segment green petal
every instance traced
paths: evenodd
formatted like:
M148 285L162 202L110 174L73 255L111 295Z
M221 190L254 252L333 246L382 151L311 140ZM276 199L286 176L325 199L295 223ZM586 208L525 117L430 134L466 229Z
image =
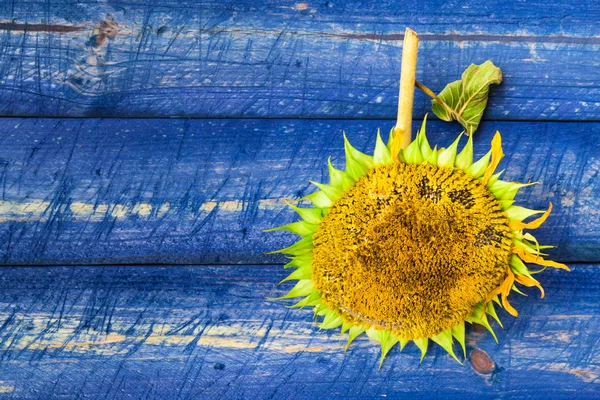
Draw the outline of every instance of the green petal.
M319 208L299 208L288 202L286 202L287 205L299 214L300 217L309 223L318 224L322 221L322 210Z
M344 142L346 162L346 169L345 173L352 179L356 181L359 178L365 175L373 164L373 157L365 154L352 147L344 132Z
M293 223L265 230L264 232L271 232L276 231L283 230L294 233L303 237L314 234L317 230L319 225L317 224L312 224L305 221L298 221Z
M455 163L457 147L460 140L463 134L460 134L456 140L447 148L443 149L439 152L437 166L445 168L453 168Z
M460 153L456 158L455 163L455 167L462 170L466 170L473 162L473 141L472 136L474 135L469 135L467 143L463 149Z
M458 362L462 365L462 363L456 356L453 350L452 328L444 331L437 335L431 337L430 339L439 345L443 348Z
M318 188L333 202L337 201L338 200L342 197L344 193L339 189L334 186L320 183L312 181L308 181L314 185Z
M426 136L426 132L427 114L426 114L423 121L421 128L417 136L417 138L422 156L424 160L428 159L431 155L433 151L430 145Z
M346 350L347 350L351 343L359 336L363 333L365 332L365 327L362 325L355 325L351 327L349 331L348 342L346 346Z
M379 129L378 129L373 159L374 165L381 165L390 164L392 161L391 153L382 140Z
M463 321L456 326L452 328L452 336L457 339L457 340L460 344L463 350L463 355L466 360L466 355L465 334L465 325Z
M491 150L479 160L467 168L466 172L475 178L479 178L483 176L488 165L492 153Z
M429 339L427 338L423 338L421 339L417 339L413 340L413 341L421 351L421 357L420 362L422 362L426 354L428 346L428 343Z
M514 221L522 221L527 218L537 214L542 214L546 211L533 210L518 206L513 206L506 210L507 216L509 220Z

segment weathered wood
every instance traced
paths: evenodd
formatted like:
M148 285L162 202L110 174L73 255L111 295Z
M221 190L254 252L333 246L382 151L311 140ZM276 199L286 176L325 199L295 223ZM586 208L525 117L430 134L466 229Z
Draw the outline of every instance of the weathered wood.
M0 127L0 260L5 264L118 263L264 263L283 262L283 257L263 254L290 244L296 238L283 232L265 234L261 230L296 220L296 214L284 205L284 199L296 199L313 191L308 179L326 181L328 155L332 155L333 163L343 169L343 128L359 149L372 152L378 126L385 132L394 125L394 121L250 120L185 120L1 119ZM506 179L541 182L519 195L518 202L531 208L545 209L551 200L555 206L552 215L536 233L541 242L559 246L551 252L555 258L565 261L600 261L600 183L598 179L600 146L600 123L509 123L483 123L476 139L475 151L479 156L488 150L493 132L498 128L503 134L506 157L500 167L507 167ZM461 129L456 125L432 121L428 130L431 142L447 146Z
M515 296L513 303L521 313L516 319L501 310L504 329L493 323L500 339L497 345L489 333L467 328L469 359L461 366L432 344L429 355L419 365L419 351L412 343L401 353L395 347L378 372L379 350L364 337L357 340L346 354L342 351L346 340L335 333L319 331L313 324L310 310L287 310L284 303L268 301L267 297L279 295L289 286L276 287L276 282L285 276L281 266L127 267L5 267L0 275L0 391L21 399L53 398L238 399L297 399L400 398L473 398L513 398L544 399L599 398L600 319L600 275L598 266L579 264L569 273L553 270L538 276L548 295L542 300L534 288L529 297Z
M393 118L396 112L399 62L404 28L408 26L418 31L422 40L417 78L437 92L471 64L491 59L504 70L504 83L493 91L487 117L495 119L528 119L595 120L600 119L598 54L600 3L585 0L520 2L465 0L414 2L389 0L361 2L334 1L310 2L284 2L167 0L84 2L60 0L50 2L0 1L0 114L6 116L211 116ZM422 116L429 108L429 99L421 94L416 97L415 116Z

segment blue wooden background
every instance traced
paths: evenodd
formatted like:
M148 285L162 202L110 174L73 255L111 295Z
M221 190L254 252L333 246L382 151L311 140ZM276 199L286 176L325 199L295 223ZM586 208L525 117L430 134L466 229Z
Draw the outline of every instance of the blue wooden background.
M468 0L426 1L205 1L185 0L41 1L0 1L0 263L0 398L216 399L429 398L600 398L600 27L600 2ZM549 200L556 206L548 222L537 231L539 240L559 245L552 257L571 265L573 272L549 271L539 276L548 296L540 301L534 289L513 301L521 313L516 319L501 311L505 329L497 328L500 344L478 329L467 330L469 356L462 367L434 346L421 365L416 346L392 352L378 372L379 350L362 337L344 354L344 337L320 331L312 324L310 311L293 311L266 299L284 293L282 258L264 253L293 242L285 233L262 234L262 229L292 221L295 217L282 200L296 199L312 191L307 179L323 179L328 155L340 167L343 162L342 130L363 151L372 151L376 129L387 131L394 125L403 30L408 25L421 34L417 79L438 92L469 65L490 59L504 71L504 83L493 88L484 123L476 137L476 154L485 152L496 129L504 135L508 179L541 182L521 194L518 201L531 208L545 208ZM432 120L429 125L430 141L447 146L460 129L457 125ZM415 102L415 125L429 108L429 99L418 93Z

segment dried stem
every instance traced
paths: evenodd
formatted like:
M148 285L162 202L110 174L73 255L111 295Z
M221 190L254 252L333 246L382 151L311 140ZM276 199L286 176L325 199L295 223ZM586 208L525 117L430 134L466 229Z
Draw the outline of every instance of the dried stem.
M412 139L412 118L414 98L414 92L416 77L416 70L418 47L418 34L409 28L407 28L405 34L403 43L402 60L397 121L394 131L394 139L392 143L392 155L397 161L397 156L400 150L407 147L410 143Z

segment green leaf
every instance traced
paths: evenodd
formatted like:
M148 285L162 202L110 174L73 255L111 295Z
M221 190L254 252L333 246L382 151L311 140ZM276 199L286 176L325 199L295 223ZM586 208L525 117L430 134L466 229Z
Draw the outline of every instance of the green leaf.
M477 128L487 104L490 84L499 84L502 80L502 71L489 60L480 65L471 64L462 75L462 79L448 84L438 96L438 99L433 100L432 110L436 116L443 120L448 121L457 120L464 128L468 135L472 134Z

